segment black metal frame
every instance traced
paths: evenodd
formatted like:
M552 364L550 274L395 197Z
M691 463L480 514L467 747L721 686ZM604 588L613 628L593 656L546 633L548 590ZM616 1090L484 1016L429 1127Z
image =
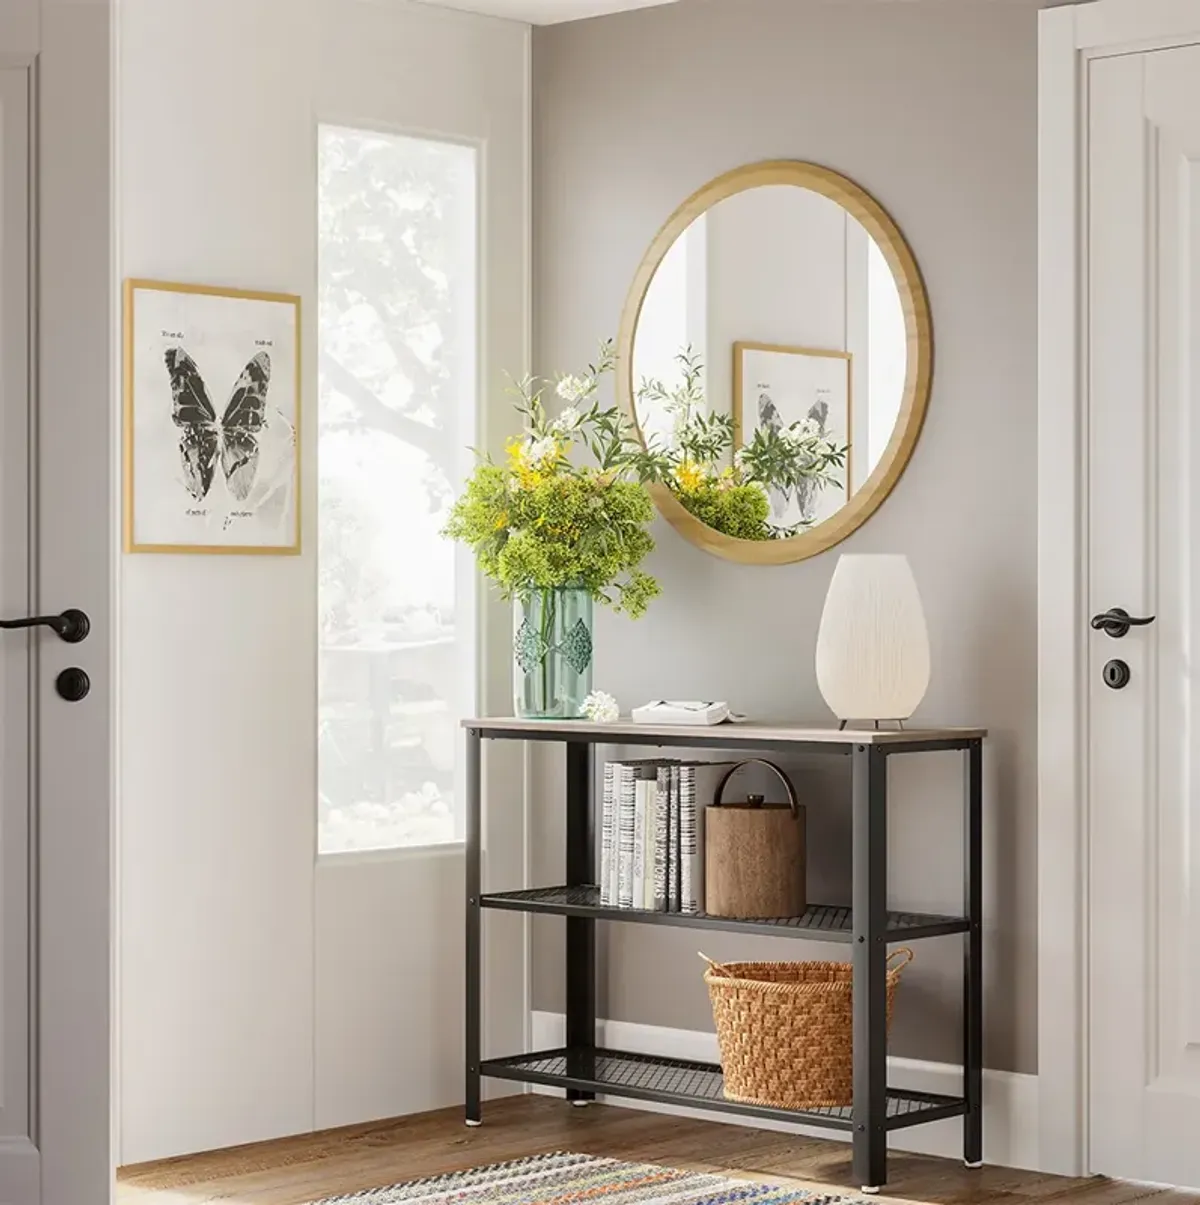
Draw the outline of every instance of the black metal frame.
M467 727L466 1010L466 1118L469 1125L481 1123L481 1080L484 1076L563 1088L574 1103L592 1100L597 1092L852 1131L854 1177L863 1188L877 1189L886 1182L887 1134L892 1130L960 1115L964 1120L964 1161L974 1167L982 1161L983 978L982 973L982 739L943 737L874 743L830 743L778 740L755 743L755 751L849 756L851 761L853 898L850 910L814 906L803 920L756 921L600 907L595 889L594 747L607 741L602 733L564 734L560 728L541 733L489 727L482 722ZM720 1094L720 1067L596 1048L595 924L599 920L711 928L850 943L854 977L854 1103L852 1108L798 1112L726 1101ZM482 894L482 743L483 739L554 740L566 743L566 883L562 888ZM887 911L888 762L894 755L949 750L964 753L964 916L949 918ZM487 1060L482 1059L482 912L484 908L566 916L566 1044L563 1049ZM963 935L963 1093L961 1098L887 1088L886 958L888 944L949 934ZM631 746L731 749L729 739L708 731L675 735L621 734L616 743Z

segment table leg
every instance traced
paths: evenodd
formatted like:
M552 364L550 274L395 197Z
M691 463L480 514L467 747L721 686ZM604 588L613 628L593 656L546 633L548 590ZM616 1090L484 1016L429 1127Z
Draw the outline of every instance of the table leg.
M595 1075L596 989L595 920L568 916L566 920L566 1041L570 1075L591 1080ZM595 884L595 840L593 786L594 748L586 743L568 742L566 746L567 765L566 784L566 879L568 888ZM567 1091L567 1099L580 1104L594 1099L594 1093L572 1090Z
M886 1122L887 1100L886 934L887 926L887 761L885 752L878 746L857 745L852 754L853 969L853 1170L855 1179L865 1192L876 1192L886 1181L887 1139Z
M964 1161L970 1167L980 1167L983 1159L983 1115L982 1110L983 1036L982 917L983 904L982 881L982 741L976 740L969 745L965 757L965 792L966 800L964 866L964 890L966 914L971 929L964 937L963 1063L964 1067L964 1091L967 1107L964 1117Z
M481 1125L481 1038L482 1016L481 1006L482 978L481 926L482 792L481 779L482 739L476 730L468 730L466 738L466 918L465 983L465 1116L468 1127Z

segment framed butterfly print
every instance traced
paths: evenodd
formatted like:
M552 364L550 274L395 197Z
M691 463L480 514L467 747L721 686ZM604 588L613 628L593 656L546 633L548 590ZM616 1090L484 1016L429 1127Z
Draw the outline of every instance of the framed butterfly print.
M126 552L299 554L300 380L300 297L293 296L130 279L125 285L124 348L125 408L124 523Z

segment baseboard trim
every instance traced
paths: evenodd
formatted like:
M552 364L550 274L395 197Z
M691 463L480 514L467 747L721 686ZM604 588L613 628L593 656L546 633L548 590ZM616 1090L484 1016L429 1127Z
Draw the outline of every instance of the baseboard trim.
M1038 1079L1033 1075L987 1070L984 1075L984 1158L988 1164L1038 1171ZM597 1041L610 1048L709 1062L719 1062L716 1034L608 1020L597 1021ZM952 1094L960 1091L962 1071L957 1065L889 1057L889 1081L892 1085L918 1091ZM957 1118L894 1132L889 1141L894 1149L949 1158L962 1158L962 1124ZM609 1101L624 1107L837 1140L849 1140L840 1132L616 1097ZM531 1015L532 1049L555 1049L565 1043L565 1017L561 1014L534 1010ZM557 1096L558 1090L536 1086L535 1091Z

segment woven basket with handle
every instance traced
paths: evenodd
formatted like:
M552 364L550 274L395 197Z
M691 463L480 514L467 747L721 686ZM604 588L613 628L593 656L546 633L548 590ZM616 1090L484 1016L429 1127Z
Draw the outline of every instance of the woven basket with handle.
M807 962L745 962L721 964L705 958L709 965L704 976L710 995L720 1048L725 1098L738 1102L793 1109L851 1106L853 1100L852 969L849 963L817 961ZM887 1018L890 1025L895 993L903 967L913 960L913 952L905 947L890 954L887 978Z

